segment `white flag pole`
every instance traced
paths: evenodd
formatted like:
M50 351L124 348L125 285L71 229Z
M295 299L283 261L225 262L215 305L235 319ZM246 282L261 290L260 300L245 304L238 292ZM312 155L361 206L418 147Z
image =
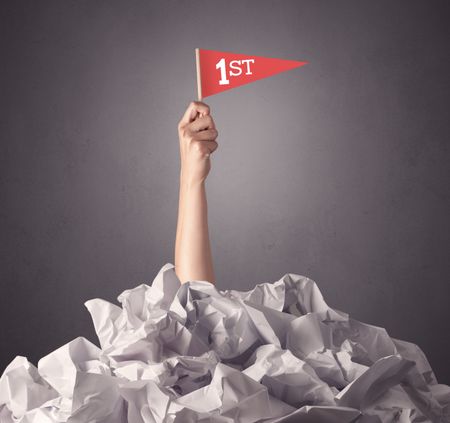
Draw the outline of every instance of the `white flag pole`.
M197 83L197 89L198 101L202 101L202 96L201 77L200 58L199 48L195 48L196 63Z

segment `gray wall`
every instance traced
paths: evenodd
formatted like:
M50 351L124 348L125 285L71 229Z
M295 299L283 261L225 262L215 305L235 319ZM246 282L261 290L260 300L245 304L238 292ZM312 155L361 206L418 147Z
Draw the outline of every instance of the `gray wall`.
M121 1L11 1L2 3L0 31L1 55L0 103L1 117L0 189L1 369L18 353L35 361L80 334L97 342L84 301L97 296L114 302L119 292L143 282L151 282L162 265L173 260L177 208L179 159L176 124L195 92L194 47L310 61L310 65L208 98L219 132L219 145L207 184L212 245L219 288L249 289L259 282L275 281L289 272L307 275L317 281L329 304L360 320L388 328L390 335L416 343L424 349L440 381L450 383L449 293L449 111L448 1L426 1Z

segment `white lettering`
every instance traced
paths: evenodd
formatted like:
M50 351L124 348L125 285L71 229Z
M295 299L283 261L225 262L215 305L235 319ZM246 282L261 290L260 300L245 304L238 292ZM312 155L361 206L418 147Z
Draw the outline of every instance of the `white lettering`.
M250 63L254 63L254 59L246 59L241 61L243 62L241 63L246 63L247 67L247 70L246 75L250 75L253 73L250 70Z
M226 65L225 60L223 57L216 65L216 69L220 69L221 78L219 81L219 85L227 85L231 82L226 78Z
M240 65L241 63L241 61L239 60L234 60L230 62L230 68L239 71L237 72L232 72L232 70L230 70L230 76L237 76L241 75L242 71L243 70L239 67L241 66L235 66L235 64Z

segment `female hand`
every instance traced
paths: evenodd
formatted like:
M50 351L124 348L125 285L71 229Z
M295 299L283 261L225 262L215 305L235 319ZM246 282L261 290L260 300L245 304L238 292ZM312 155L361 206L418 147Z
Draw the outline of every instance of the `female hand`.
M218 145L216 141L218 134L213 119L210 114L210 110L209 106L202 102L195 101L190 103L186 111L178 124L178 130L180 146L181 166L181 173L183 178L190 183L204 182L211 168L210 155L217 149Z

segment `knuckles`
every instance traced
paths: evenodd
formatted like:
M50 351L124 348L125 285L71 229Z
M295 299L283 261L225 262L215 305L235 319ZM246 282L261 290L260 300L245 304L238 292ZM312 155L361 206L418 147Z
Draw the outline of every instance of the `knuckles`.
M211 135L211 141L214 141L218 136L218 131L214 128L210 129L209 131Z
M204 118L209 126L212 126L213 124L214 123L212 118L211 115L208 115L204 117Z
M180 129L180 137L188 142L200 141L204 138L199 135L202 133L207 133L209 137L209 140L213 141L218 137L218 133L217 129L213 128L212 128L208 130L197 132L193 132L189 131L186 127Z
M188 107L191 108L198 109L200 108L205 109L208 114L210 110L210 107L204 103L199 101L191 101Z

